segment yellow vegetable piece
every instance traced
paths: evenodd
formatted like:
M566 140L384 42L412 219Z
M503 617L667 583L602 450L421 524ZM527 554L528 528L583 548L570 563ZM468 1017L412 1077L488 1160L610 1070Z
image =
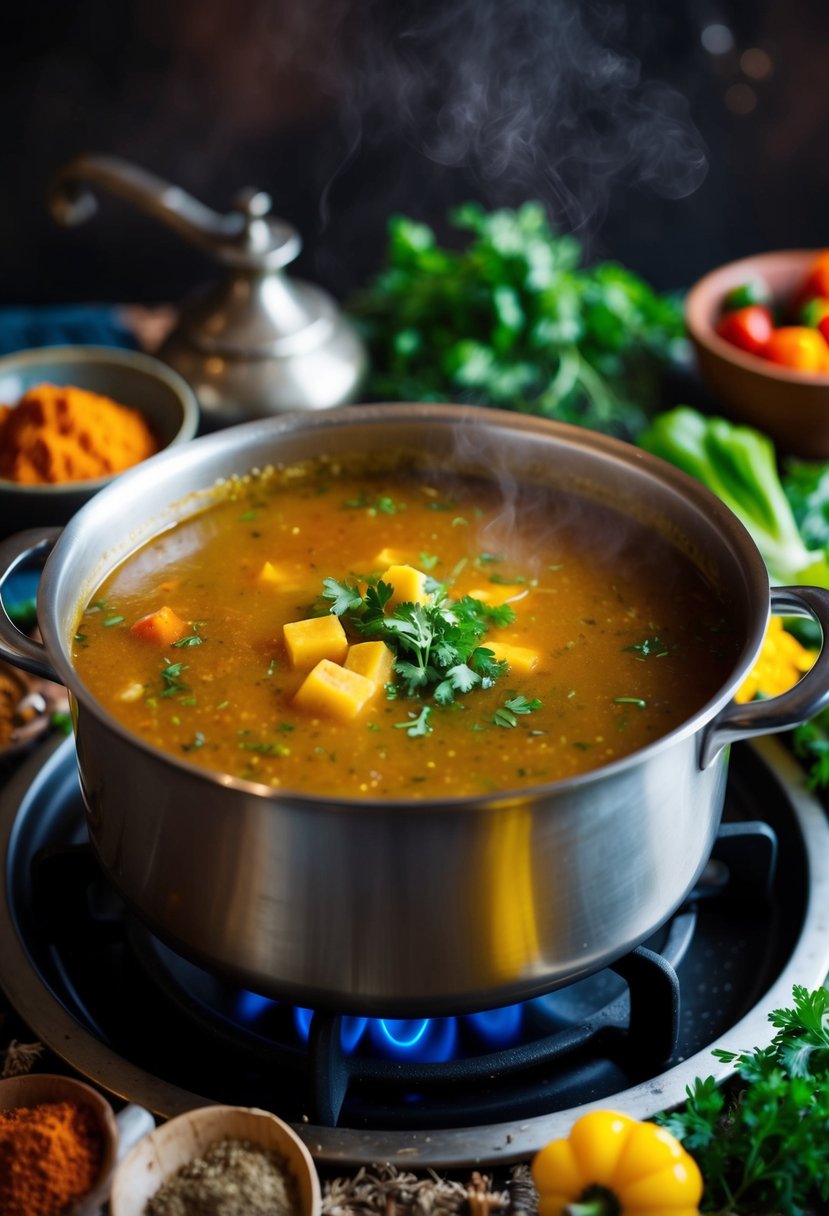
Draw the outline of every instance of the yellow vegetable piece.
M578 1120L571 1130L570 1141L582 1175L601 1185L609 1185L614 1176L627 1139L634 1123L628 1116L612 1111L601 1110L589 1113Z
M279 587L286 590L298 589L303 586L305 579L305 572L302 567L295 563L290 565L283 563L273 563L266 560L257 574L257 580L260 585L272 587Z
M322 659L306 677L295 695L295 703L312 714L332 717L345 721L355 718L375 692L375 685L368 678L327 659Z
M350 646L344 664L345 668L364 676L372 681L376 690L391 681L392 677L394 657L390 649L382 641L368 641Z
M539 660L538 652L528 648L505 642L493 637L487 637L482 644L493 651L497 660L506 660L511 671L516 674L529 674L538 668Z
M342 663L349 647L344 629L338 617L329 615L287 623L283 627L283 635L291 666L296 669L310 669L321 660L327 659L335 663Z
M393 594L386 605L391 609L402 602L426 603L430 597L425 590L426 575L409 565L396 565L392 564L381 576L381 581L391 585L394 589Z
M601 1110L588 1113L575 1122L568 1138L551 1142L536 1154L531 1167L533 1180L540 1195L539 1216L567 1216L572 1206L592 1216L603 1216L611 1211L618 1212L618 1216L698 1216L703 1190L703 1180L695 1161L670 1133L653 1123L636 1121L618 1112Z
M372 570L381 570L389 567L406 564L406 559L408 555L404 550L385 547L376 555L372 563Z
M781 617L771 617L762 648L754 666L735 696L737 703L745 703L760 695L768 697L779 695L794 686L803 674L810 669L816 659L816 651L803 647L795 637L784 629Z

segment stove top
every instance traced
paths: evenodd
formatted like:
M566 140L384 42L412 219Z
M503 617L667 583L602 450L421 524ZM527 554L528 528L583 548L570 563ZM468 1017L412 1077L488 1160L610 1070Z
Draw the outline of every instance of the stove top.
M320 1163L392 1161L416 1167L524 1161L592 1106L615 1106L641 1119L680 1102L695 1075L728 1076L728 1067L712 1058L711 1047L753 1048L771 1039L768 1012L790 1002L792 984L818 985L829 970L829 829L822 806L802 789L802 773L783 747L773 740L734 748L722 831L702 881L681 910L642 947L602 972L520 1006L461 1017L385 1021L296 1010L239 989L176 954L132 917L101 872L88 846L72 741L42 747L14 776L0 796L0 839L6 850L0 910L0 985L30 1029L74 1070L115 1096L166 1117L210 1101L263 1106L295 1125Z

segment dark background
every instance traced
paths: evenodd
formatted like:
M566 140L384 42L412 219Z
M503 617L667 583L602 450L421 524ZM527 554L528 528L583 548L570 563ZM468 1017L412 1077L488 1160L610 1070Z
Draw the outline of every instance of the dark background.
M133 160L224 211L238 188L252 184L272 193L277 211L298 226L306 246L294 270L344 297L380 265L387 215L399 210L432 223L446 239L446 208L472 197L491 207L541 198L557 226L581 235L588 258L619 258L663 289L681 288L719 262L760 249L829 245L829 5L826 0L704 1L444 0L33 0L4 13L0 168L0 304L63 301L174 301L216 272L203 255L120 200L103 199L99 214L84 227L66 231L53 224L45 205L47 182L54 169L79 152L111 153Z

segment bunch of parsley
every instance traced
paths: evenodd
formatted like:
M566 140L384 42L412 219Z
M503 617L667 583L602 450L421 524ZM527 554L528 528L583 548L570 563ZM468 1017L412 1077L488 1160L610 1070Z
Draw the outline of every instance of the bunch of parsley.
M470 202L450 214L450 223L471 236L461 251L441 247L432 229L402 216L391 219L385 269L347 305L368 339L371 368L368 394L379 400L455 401L501 407L567 421L630 438L640 430L657 401L661 370L682 348L684 329L679 301L655 293L643 280L617 264L605 262L591 268L580 268L581 246L573 236L554 234L539 202L490 213Z
M701 1212L726 1216L762 1216L767 1213L801 1216L826 1211L829 1203L829 1165L827 1161L827 1134L829 1130L829 993L796 985L793 990L794 1008L774 1010L768 1017L777 1031L769 1047L739 1054L715 1049L714 1056L736 1067L737 1081L726 1089L718 1088L713 1078L697 1079L689 1091L685 1108L658 1118L697 1160L706 1183Z

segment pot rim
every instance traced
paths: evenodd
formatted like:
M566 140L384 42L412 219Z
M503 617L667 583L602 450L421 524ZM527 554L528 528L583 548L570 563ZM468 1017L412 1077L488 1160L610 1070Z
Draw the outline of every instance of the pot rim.
M200 437L178 447L164 451L123 474L80 509L63 530L45 563L38 592L39 624L49 658L72 697L104 725L157 762L171 764L201 783L253 795L269 802L326 807L335 810L383 813L387 810L439 811L484 806L492 808L546 798L560 791L579 790L644 763L652 756L697 733L730 701L752 667L762 645L769 614L769 581L764 561L745 526L710 490L675 466L623 440L571 424L484 407L438 403L395 403L355 405L315 414L284 414L242 423ZM383 421L409 423L413 421L451 426L476 424L549 436L629 466L639 466L658 482L675 491L708 518L715 529L726 536L740 559L751 604L759 597L765 608L757 608L756 620L747 622L746 636L729 678L703 706L677 727L630 754L581 774L538 785L495 791L490 794L432 798L359 798L322 795L272 787L194 765L136 735L109 713L79 679L60 634L49 614L41 614L75 541L96 513L106 513L111 500L128 499L133 485L153 478L164 465L198 466L206 455L228 446L228 437L254 438L259 431L271 438ZM147 537L119 554L97 583L146 542Z

